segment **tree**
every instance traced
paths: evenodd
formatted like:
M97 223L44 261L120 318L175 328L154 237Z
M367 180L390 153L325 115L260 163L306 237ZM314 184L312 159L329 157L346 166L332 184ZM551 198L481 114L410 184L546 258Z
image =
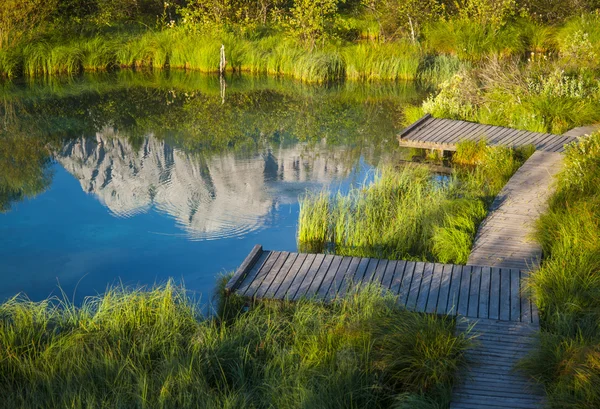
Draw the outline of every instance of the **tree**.
M294 0L294 3L290 10L288 22L288 28L291 33L312 49L315 45L317 40L322 39L327 35L328 29L332 26L338 10L338 0Z
M0 50L14 46L28 33L34 29L39 28L43 23L47 22L48 18L55 8L58 0L2 0L2 5L0 8Z

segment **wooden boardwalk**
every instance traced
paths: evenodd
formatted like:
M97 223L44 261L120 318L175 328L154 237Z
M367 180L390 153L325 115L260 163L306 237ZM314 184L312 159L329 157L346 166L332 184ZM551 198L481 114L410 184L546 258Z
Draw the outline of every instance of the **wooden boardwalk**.
M500 145L514 147L529 145L535 146L536 150L551 152L564 152L564 145L574 141L578 135L574 134L557 135L546 133L538 133L497 126L479 124L465 121L433 118L431 115L427 114L416 122L405 129L398 136L400 146L407 147L455 151L458 142L465 140L477 141L484 139L491 145L495 146Z
M536 151L513 176L495 199L487 217L480 226L474 242L473 248L468 260L468 264L515 268L525 271L536 267L541 259L542 251L538 243L533 240L534 224L541 214L545 211L547 201L552 192L553 177L561 168L562 154L549 152Z
M365 258L347 257L319 254L306 254L263 250L261 246L256 246L227 285L227 290L252 299L263 299L297 300L301 298L308 298L328 301L342 296L353 286L363 287L370 283L376 283L398 296L398 303L411 311L462 316L511 322L538 323L538 315L523 286L524 272L511 268L499 268Z

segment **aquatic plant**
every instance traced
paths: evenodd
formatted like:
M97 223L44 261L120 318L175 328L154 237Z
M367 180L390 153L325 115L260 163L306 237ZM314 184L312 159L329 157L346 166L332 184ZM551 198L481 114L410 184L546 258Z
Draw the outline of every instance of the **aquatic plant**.
M394 397L409 394L415 399L429 399L443 404L455 379L456 372L464 363L463 353L469 345L468 334L455 335L453 319L407 313L396 306L394 297L382 294L380 287L367 288L359 294L353 292L329 306L307 300L291 303L257 303L246 312L231 305L229 317L205 317L183 288L168 284L150 289L109 288L104 295L89 298L79 307L61 299L50 299L35 304L20 295L0 305L0 388L3 392L0 407L151 407L174 408L273 407L283 408L322 407L336 408L359 407L387 408ZM222 300L224 304L238 301Z

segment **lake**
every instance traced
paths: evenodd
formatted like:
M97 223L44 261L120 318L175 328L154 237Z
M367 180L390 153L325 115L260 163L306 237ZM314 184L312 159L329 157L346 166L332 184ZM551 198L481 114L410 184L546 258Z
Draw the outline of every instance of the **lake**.
M401 127L403 105L420 101L423 94L412 84L369 84L347 83L330 86L308 86L290 80L239 76L220 81L218 77L180 72L148 73L119 72L66 79L2 84L0 90L0 302L22 291L35 301L63 293L78 303L86 296L101 293L110 285L138 286L162 283L172 277L206 302L211 296L217 275L235 270L256 243L270 249L295 251L299 198L308 191L342 190L371 178L376 166L407 154L395 147L395 135Z

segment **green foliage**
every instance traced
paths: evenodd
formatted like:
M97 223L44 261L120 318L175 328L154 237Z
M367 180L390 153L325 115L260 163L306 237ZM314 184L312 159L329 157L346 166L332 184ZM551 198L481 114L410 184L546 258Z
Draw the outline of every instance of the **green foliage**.
M579 67L598 68L600 61L600 15L597 11L596 13L584 14L568 21L557 33L557 39L559 47L559 53L564 60L571 65Z
M467 335L455 335L453 319L405 313L396 306L394 297L382 295L380 287L367 288L359 294L353 292L329 306L304 300L294 303L262 303L227 320L204 318L183 289L168 283L150 290L109 289L106 294L86 299L81 308L54 298L37 304L19 296L0 305L0 388L3 392L1 407L67 407L78 408L101 407L220 408L224 407L331 408L364 407L384 408L396 395L419 392L434 401L450 391L457 369L464 365L464 351L470 345Z
M40 29L56 6L58 0L3 0L2 8L0 6L0 51L15 46L25 37L35 30Z
M348 79L368 81L379 80L412 80L416 77L421 57L421 53L418 47L406 42L397 42L393 43L385 43L373 45L364 44L360 44L344 48L344 58L346 66L346 76Z
M564 162L564 169L558 177L557 191L551 199L549 210L539 219L537 236L546 256L539 270L532 275L530 283L543 320L542 343L536 352L524 363L524 367L533 375L546 383L550 404L554 407L578 408L599 406L600 399L597 386L600 379L600 303L600 200L600 134L596 133L573 144L567 150Z
M299 245L309 251L324 251L332 243L335 254L368 257L438 261L450 263L466 263L477 228L487 213L487 208L495 196L527 157L511 149L501 147L493 148L483 143L471 148L461 146L454 163L463 163L467 152L479 152L468 163L477 165L457 167L454 175L448 181L437 181L427 167L407 166L398 171L387 167L379 173L372 184L352 189L347 194L330 197L325 192L316 196L308 195L301 199L298 237Z
M312 49L315 47L317 41L324 38L331 30L332 23L336 17L339 0L294 0L294 3L290 10L290 15L286 25L290 33Z

